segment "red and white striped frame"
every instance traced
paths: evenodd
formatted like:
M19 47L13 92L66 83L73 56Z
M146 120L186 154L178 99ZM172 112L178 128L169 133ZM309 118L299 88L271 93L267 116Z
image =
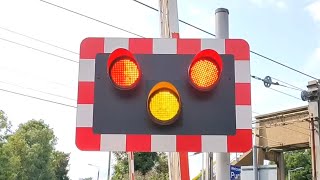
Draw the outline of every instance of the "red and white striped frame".
M250 58L249 46L246 41L239 39L182 39L160 38L87 38L82 41L80 49L79 78L78 90L76 130L76 144L79 149L85 151L106 151L153 152L246 152L252 147L252 137L251 122L252 116L251 99ZM110 53L118 48L126 48L134 54L195 54L204 49L212 49L216 51L220 54L233 54L235 58L235 68L236 128L236 134L232 136L220 135L159 135L119 134L94 134L93 129L94 80L95 72L95 57L97 53Z

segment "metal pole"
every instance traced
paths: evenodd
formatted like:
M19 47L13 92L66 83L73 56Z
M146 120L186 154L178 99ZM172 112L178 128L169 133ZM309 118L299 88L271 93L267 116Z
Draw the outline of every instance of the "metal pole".
M257 157L257 153L256 138L256 129L254 132L254 138L253 143L254 141L253 146L253 166L254 180L258 180L258 166Z
M217 8L215 12L215 30L216 38L221 39L225 39L229 38L229 22L228 15L229 17L229 12L227 9L223 8ZM225 180L230 179L230 154L228 153L216 153L216 180ZM210 167L211 172L213 167Z
M205 164L204 166L205 160L205 153L201 153L202 155L202 167L201 176L201 180L205 180L205 176L204 178L205 175L205 171L204 173L205 169Z
M254 176L254 180L258 180L258 172L257 157L257 147L255 144L253 147L253 166Z
M99 172L100 170L98 168L97 180L99 180Z
M110 174L111 160L111 152L112 154L111 150L109 153L108 166L107 180L110 180Z

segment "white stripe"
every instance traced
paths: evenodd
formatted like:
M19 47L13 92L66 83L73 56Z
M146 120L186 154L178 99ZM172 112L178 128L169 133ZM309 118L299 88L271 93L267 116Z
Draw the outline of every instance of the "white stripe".
M246 60L235 60L235 82L238 83L249 83L251 82L250 69L250 61Z
M100 151L126 151L126 135L124 134L101 134L100 149Z
M76 127L92 127L93 125L93 104L78 104L77 108L76 123Z
M176 151L176 135L151 135L151 151L154 152L172 152Z
M225 39L201 39L201 50L207 49L211 49L216 51L217 53L221 54L225 54Z
M202 152L227 152L227 136L223 135L203 135L201 136L202 142Z
M154 38L153 41L153 54L177 54L177 40L172 38Z
M129 49L129 39L127 38L105 38L104 45L104 52L107 53L111 53L115 50L119 48L122 48Z
M94 81L95 73L95 61L94 59L90 59L86 60L80 59L79 64L79 78L78 76L79 81Z
M236 105L236 129L251 129L252 125L252 112L251 105Z

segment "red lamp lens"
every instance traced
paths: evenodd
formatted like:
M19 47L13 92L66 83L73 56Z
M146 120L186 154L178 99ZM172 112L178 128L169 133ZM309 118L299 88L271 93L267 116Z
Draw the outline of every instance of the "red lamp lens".
M140 71L135 61L127 58L123 58L125 59L122 59L115 61L111 67L110 74L112 80L115 85L120 88L127 89L133 88L138 82L138 81L140 78Z
M220 78L222 70L222 60L218 53L212 50L207 49L209 50L204 50L197 54L191 63L190 67L189 68L189 73L190 83L197 89L203 91L211 90L218 82Z
M208 88L214 85L217 81L219 79L220 71L216 64L211 61L205 59L201 59L197 61L191 66L190 73L190 77L192 82L197 86L201 88Z

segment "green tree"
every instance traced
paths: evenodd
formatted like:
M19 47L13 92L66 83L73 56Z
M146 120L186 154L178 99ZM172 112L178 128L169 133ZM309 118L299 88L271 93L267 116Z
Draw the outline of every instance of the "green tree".
M3 144L11 133L11 129L12 125L10 121L8 119L5 113L1 110L0 111L0 147L2 143Z
M11 132L11 123L8 119L4 112L1 109L0 112L0 179L6 179L6 178L8 175L8 171L9 169L7 165L9 161L7 156L5 155L2 146L6 143L9 136Z
M135 178L138 180L165 180L169 179L168 173L167 158L164 153L158 153L152 152L154 153L134 153L135 174ZM128 165L128 161L127 154L125 153L114 153L114 154L116 158L117 162L114 166L114 172L112 178L114 180L121 180L128 179L128 174L129 170Z
M32 120L24 124L20 124L16 132L13 133L9 136L5 136L4 140L0 149L0 179L13 180L19 179L20 180L27 180L32 179L43 180L47 179L58 180L68 180L67 174L68 172L67 168L69 160L69 155L55 150L54 147L57 140L52 129L42 121Z
M69 170L69 164L70 154L68 153L69 154L59 151L55 151L52 153L51 160L51 166L53 169L55 176L56 179L59 180L69 180L68 174Z
M311 180L312 178L311 156L311 154L310 149L306 150L301 150L288 152L284 154L286 167L285 166L286 172L287 175L288 171L288 170L293 169L300 167L304 167L302 168L304 169L293 172L290 173L291 179L302 180Z

